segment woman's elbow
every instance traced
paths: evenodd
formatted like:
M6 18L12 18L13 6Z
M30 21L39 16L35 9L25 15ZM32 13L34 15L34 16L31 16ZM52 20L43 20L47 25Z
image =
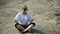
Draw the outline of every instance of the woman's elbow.
M14 23L18 22L16 21L18 20L14 19Z

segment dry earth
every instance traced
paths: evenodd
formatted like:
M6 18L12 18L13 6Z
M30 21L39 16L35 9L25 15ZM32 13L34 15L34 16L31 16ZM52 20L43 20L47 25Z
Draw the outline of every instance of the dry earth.
M30 33L24 33L27 34L60 34L60 0L0 0L0 34L23 34L19 32L14 26L15 22L14 24L13 20L15 16L18 12L21 12L21 8L20 8L22 4L26 4L27 5L29 10L29 11L27 12L31 14L33 18L35 23L36 23L36 25Z

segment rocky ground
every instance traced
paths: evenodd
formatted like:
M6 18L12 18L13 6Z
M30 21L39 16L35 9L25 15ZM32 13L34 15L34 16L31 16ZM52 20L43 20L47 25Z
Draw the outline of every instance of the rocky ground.
M28 34L60 34L60 0L0 0L0 34L23 34L19 32L14 26L15 23L13 21L14 18L17 13L21 11L21 6L22 4L26 4L27 5L29 10L29 11L27 12L31 14L33 18L35 23L36 23L36 26L32 29L34 30L29 33L25 33Z

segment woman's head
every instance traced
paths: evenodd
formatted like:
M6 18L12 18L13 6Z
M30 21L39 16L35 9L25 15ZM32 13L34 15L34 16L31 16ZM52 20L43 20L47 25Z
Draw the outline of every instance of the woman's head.
M27 5L23 5L22 8L22 10L27 11L28 10Z
M28 11L27 5L22 5L22 8L23 12L22 12L24 15L27 14L27 9Z

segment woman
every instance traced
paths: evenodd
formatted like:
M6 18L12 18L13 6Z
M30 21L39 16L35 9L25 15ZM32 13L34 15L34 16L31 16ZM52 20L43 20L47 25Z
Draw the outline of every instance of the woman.
M23 11L20 13L18 13L14 19L15 24L16 22L15 26L17 29L22 31L23 32L27 32L28 31L35 26L35 22L34 24L33 21L32 17L28 12L27 14L28 9L26 5L25 4L22 8Z

